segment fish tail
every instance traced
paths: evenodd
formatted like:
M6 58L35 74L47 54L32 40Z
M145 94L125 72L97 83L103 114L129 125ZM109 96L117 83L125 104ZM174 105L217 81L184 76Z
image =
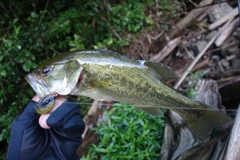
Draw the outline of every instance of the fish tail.
M190 128L194 135L199 139L204 142L208 141L213 128L217 126L222 126L233 121L234 120L223 112L219 110L212 110L208 109L210 110L205 110L196 112L194 120L193 118L190 118L193 116L186 116L184 119L187 124ZM207 107L205 106L204 106L202 107Z

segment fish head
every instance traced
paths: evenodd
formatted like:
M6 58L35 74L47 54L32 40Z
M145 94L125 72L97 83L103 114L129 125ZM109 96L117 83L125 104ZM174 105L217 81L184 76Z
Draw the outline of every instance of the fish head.
M76 60L62 60L57 62L51 63L53 61L48 61L38 66L35 70L28 74L25 78L40 98L44 97L48 95L55 94L66 95L70 93L80 82L82 78L82 68L78 61Z

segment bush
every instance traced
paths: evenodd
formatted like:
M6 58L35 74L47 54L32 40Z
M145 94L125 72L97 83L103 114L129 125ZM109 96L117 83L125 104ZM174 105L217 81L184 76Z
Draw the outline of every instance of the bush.
M154 5L155 1L151 0L144 1L142 0L134 1L136 0L122 1L111 1L63 0L54 1L28 0L23 0L21 1L1 1L0 10L1 15L0 24L0 105L0 145L5 144L9 140L10 130L10 123L17 114L21 112L28 101L34 94L34 92L24 79L25 75L39 64L46 60L54 57L60 53L70 50L88 49L97 48L106 48L118 51L121 51L123 47L129 44L128 40L124 37L130 33L134 34L142 30L143 27L154 24L151 17L146 16L145 8ZM162 6L169 6L169 3L163 3L159 8Z
M96 159L103 159L101 160L110 159L114 160L121 159L144 159L149 160L158 159L160 152L161 144L163 140L164 120L160 117L151 116L139 110L132 106L120 103L115 103L113 109L104 112L103 119L108 119L107 124L103 123L99 125L96 129L100 142L98 145L94 145L91 147L87 156L82 158L83 160Z
M36 1L25 0L23 1L5 1L1 2L0 9L1 16L0 23L0 54L0 111L0 143L5 145L9 138L10 132L10 123L17 114L22 111L27 102L34 94L34 92L24 79L24 76L31 70L44 61L53 57L65 51L72 50L99 48L106 48L118 50L123 46L129 45L126 39L117 37L118 32L134 32L139 31L145 24L144 1L132 1L120 3L114 1L107 4L103 1L95 1L79 0L73 1L69 0L49 1L34 0ZM119 21L125 13L127 11L127 15L123 21Z

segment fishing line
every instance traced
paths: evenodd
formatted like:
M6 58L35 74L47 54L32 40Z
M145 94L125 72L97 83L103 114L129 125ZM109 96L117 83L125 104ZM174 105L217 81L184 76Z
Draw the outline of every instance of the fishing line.
M213 110L217 111L219 110L224 111L228 111L237 112L237 109L218 109L208 108L204 109L200 108L195 108L179 107L172 107L158 106L160 108L168 109L172 110L170 109L186 110ZM85 103L79 102L75 101L77 102L63 102L66 104L76 104L74 103L81 105L92 105L92 103ZM113 107L114 105L115 104L101 103L101 101L98 102L100 103L96 105L99 106L109 106ZM155 107L157 106L153 106L151 107ZM132 105L131 105L131 106L135 107ZM117 104L119 103L114 103ZM152 106L147 106L150 107Z

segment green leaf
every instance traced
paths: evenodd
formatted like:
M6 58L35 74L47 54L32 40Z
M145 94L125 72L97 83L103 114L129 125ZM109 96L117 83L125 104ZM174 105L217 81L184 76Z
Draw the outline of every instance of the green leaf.
M152 18L148 17L145 18L147 24L153 25L154 23Z
M2 61L5 56L2 52L0 55L0 63Z
M23 65L23 69L28 72L29 72L31 67L29 63L24 63Z
M102 148L95 147L97 148L94 149L98 152L106 153L106 149Z
M6 77L7 76L7 72L5 70L1 70L0 73L1 78L2 77Z
M38 16L36 12L31 12L31 17L33 18L37 18Z

